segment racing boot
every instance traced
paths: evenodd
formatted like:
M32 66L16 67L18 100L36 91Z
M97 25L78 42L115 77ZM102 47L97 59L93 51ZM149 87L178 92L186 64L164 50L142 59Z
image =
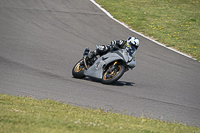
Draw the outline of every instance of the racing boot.
M95 52L94 51L90 51L87 56L88 56L89 59L91 59L95 56Z

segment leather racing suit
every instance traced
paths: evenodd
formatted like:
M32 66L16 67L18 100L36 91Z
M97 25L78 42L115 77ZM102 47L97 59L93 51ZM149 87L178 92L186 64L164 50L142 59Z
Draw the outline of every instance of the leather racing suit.
M116 45L120 48L122 49L126 49L128 54L128 57L129 61L134 61L134 67L136 64L135 59L135 55L138 47L134 46L131 46L127 44L127 41L123 40L113 40L110 45L99 45L96 50L92 51L89 52L88 57L91 58L96 55L100 55L101 56L111 51L117 50L118 49L114 46Z

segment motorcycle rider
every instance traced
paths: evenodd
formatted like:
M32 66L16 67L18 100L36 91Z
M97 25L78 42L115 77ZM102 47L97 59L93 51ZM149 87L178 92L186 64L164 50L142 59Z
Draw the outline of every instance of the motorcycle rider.
M88 58L91 59L95 56L98 55L102 56L103 55L111 51L118 49L118 48L125 49L127 50L127 54L128 54L129 61L134 61L134 64L136 64L135 61L135 55L137 50L139 46L139 39L135 37L128 37L127 40L115 40L111 41L111 44L109 45L99 45L96 50L92 51L91 50L88 54Z

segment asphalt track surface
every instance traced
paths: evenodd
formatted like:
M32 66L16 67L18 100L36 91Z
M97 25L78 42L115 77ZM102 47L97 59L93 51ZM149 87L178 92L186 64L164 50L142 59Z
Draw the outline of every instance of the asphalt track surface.
M157 119L182 122L191 125L200 125L200 64L199 62L176 53L152 42L132 32L110 18L92 3L88 0L20 0L0 0L0 93L18 96L20 95L31 96L38 99L45 99L47 98L61 101L71 104L120 112L141 117L144 114L149 117ZM82 56L83 50L87 47L94 51L96 45L103 44L109 44L111 40L118 39L125 39L129 36L137 36L140 40L140 46L138 50L136 59L137 63L134 69L125 73L119 81L112 85L104 85L99 81L93 80L89 78L81 79L76 79L72 77L71 71L74 65Z

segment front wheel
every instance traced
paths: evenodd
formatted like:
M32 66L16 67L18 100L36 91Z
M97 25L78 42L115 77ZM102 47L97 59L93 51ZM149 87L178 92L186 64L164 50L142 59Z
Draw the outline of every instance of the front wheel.
M81 60L77 62L75 66L73 67L72 71L72 75L76 78L84 78L85 77L84 72L85 67L83 63L83 59L81 59Z
M125 67L123 66L124 65L118 64L114 66L110 65L112 66L109 66L109 67L103 75L102 82L104 84L111 84L115 82L120 78L121 78L125 71Z

